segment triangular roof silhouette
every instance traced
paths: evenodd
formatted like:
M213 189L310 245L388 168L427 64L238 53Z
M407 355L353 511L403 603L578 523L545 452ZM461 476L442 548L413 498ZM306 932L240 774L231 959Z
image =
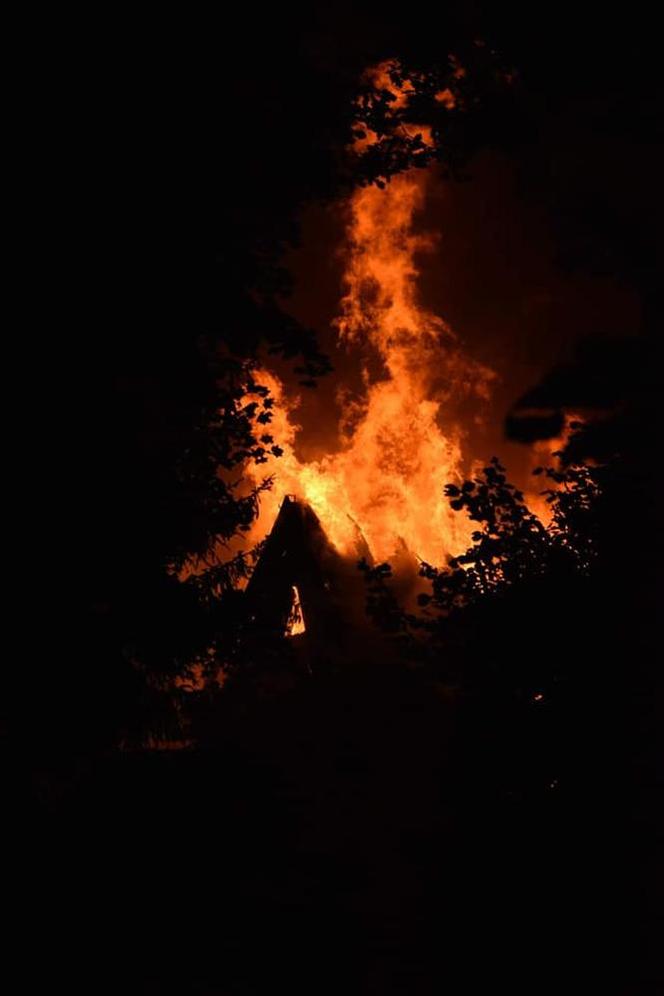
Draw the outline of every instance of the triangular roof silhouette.
M343 557L329 541L316 514L307 503L292 496L286 496L249 582L246 592L250 627L258 632L285 633L292 608L295 588L299 599L308 648L316 656L335 658L346 650L357 636L359 630L367 627L365 608L366 597L363 573L357 567L362 558L371 564L371 557L367 546L358 528L356 557Z

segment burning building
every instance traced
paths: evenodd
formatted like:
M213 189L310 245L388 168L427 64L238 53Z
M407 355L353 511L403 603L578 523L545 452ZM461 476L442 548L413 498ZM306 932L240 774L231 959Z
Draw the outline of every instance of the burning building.
M356 525L355 557L343 556L328 539L315 512L307 503L290 494L284 498L246 591L247 609L252 631L258 635L285 634L291 636L307 660L331 661L351 652L358 633L367 630L363 576L356 565L361 558L370 563L371 556L365 540Z

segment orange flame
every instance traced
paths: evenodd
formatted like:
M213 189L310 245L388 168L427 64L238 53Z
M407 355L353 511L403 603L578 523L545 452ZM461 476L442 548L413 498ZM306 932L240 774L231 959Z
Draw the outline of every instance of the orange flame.
M458 554L468 546L473 524L452 511L441 493L445 482L460 482L464 473L463 429L448 413L460 399L473 397L480 403L487 400L493 373L462 354L457 338L444 321L419 305L416 255L432 248L433 238L413 234L413 216L423 203L428 173L414 170L393 179L383 190L371 186L357 190L350 201L345 292L337 325L340 339L350 346L363 347L369 357L378 358L383 368L379 377L371 376L366 360L363 365L365 396L346 412L339 429L340 450L309 462L301 462L295 453L297 426L292 419L298 400L286 398L282 384L267 370L257 375L257 380L270 388L277 402L271 432L285 453L279 458L270 457L260 470L275 477L274 488L263 496L259 518L249 539L255 542L266 534L286 493L310 502L333 544L344 554L357 555L360 532L376 560L387 560L404 551L437 564L447 555Z
M292 586L292 604L286 629L286 635L290 637L298 636L306 631L306 627L303 614L299 592L297 586Z
M536 441L532 444L530 452L530 469L532 473L536 468L555 466L557 462L556 454L564 450L574 430L574 426L584 422L581 416L572 412L566 412L565 417L565 422L559 435L555 437ZM527 490L525 496L528 507L540 520L546 528L552 523L553 511L543 490L558 490L558 485L550 479L537 478L538 484L534 480L531 488Z
M390 109L387 114L388 118L392 118L395 111L399 111L407 106L412 95L416 93L416 89L411 80L405 78L401 84L393 82L390 71L401 68L396 60L388 60L366 71L363 78L376 92L387 91L392 94ZM411 124L407 126L403 122L398 126L403 134L414 140L418 134L422 144L431 148L435 143L431 126L426 124ZM362 125L359 133L351 145L353 152L360 155L369 148L379 143L380 137L376 132ZM452 109L456 104L456 100L450 89L445 89L435 95L435 99Z

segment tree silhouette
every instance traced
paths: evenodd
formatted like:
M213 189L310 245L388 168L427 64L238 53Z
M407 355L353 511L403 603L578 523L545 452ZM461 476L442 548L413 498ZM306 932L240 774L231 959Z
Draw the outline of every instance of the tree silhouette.
M464 554L449 558L445 569L423 562L419 575L430 583L431 592L418 594L417 603L427 614L420 615L399 611L386 583L392 575L389 563L370 567L364 562L360 563L368 582L368 609L370 614L386 628L394 632L410 628L436 631L449 625L449 617L490 598L499 598L511 590L547 578L590 573L597 555L594 531L595 509L606 468L575 465L535 469L534 476L543 476L552 485L542 491L550 508L551 520L547 527L528 506L523 493L507 480L505 469L494 456L478 476L459 485L447 484L443 490L452 508L479 525L472 535L473 544Z
M240 585L251 569L252 556L224 555L225 545L248 529L261 489L245 493L236 486L245 461L261 462L264 451L279 445L270 432L270 400L254 377L260 356L271 355L290 365L298 382L309 387L330 368L312 333L291 318L282 304L291 282L281 262L285 249L298 241L298 216L305 204L338 198L359 182L375 182L421 161L421 147L410 145L397 155L389 143L366 159L350 152L358 112L357 87L364 68L391 52L394 26L379 40L373 32L328 65L311 43L299 18L276 10L259 36L252 30L250 52L242 42L226 73L220 75L218 50L192 59L184 78L156 57L149 76L159 82L147 115L139 95L147 95L145 53L125 65L121 82L111 87L102 58L98 106L85 115L100 121L99 147L117 151L80 183L81 212L102 236L98 253L77 253L78 297L85 320L57 349L72 356L58 383L56 408L63 416L51 433L67 445L54 447L40 473L68 484L51 499L59 582L45 606L44 645L37 653L40 693L24 729L39 755L47 756L46 744L57 742L68 751L106 749L117 742L138 743L150 727L177 732L180 719L171 701L173 681L188 677L192 664L214 666L234 649ZM431 99L434 82L452 73L447 50L404 62L432 113L445 111ZM204 569L184 584L177 577L192 559ZM462 147L461 124L445 148Z

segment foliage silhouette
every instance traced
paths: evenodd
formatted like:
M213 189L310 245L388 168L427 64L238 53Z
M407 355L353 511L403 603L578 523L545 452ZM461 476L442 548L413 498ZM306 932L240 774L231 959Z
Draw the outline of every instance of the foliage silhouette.
M359 182L375 182L420 160L419 145L396 153L389 144L366 160L349 152L357 119L357 84L364 69L390 52L395 26L374 31L327 63L314 43L317 28L284 11L272 11L260 36L251 30L251 54L240 45L222 81L217 50L192 58L182 79L155 54L150 77L160 81L156 98L146 80L145 58L128 58L120 84L111 87L101 59L100 98L100 147L117 151L82 187L81 210L105 236L99 253L78 256L82 330L70 334L71 363L57 390L65 449L55 446L43 473L70 485L53 499L60 584L46 611L45 645L39 652L39 701L31 711L25 735L42 757L56 741L66 752L107 750L111 745L137 743L149 727L179 731L179 712L170 699L175 678L189 680L192 664L210 671L235 651L241 584L251 570L252 556L227 553L227 544L245 532L255 512L261 488L244 493L238 485L244 460L261 463L266 448L279 447L270 430L270 401L254 375L266 353L291 366L302 386L311 387L329 368L312 331L295 322L284 305L292 281L281 262L285 250L298 242L298 217L304 205L338 198ZM429 103L434 80L452 72L447 53L439 50L405 62L421 82L418 101ZM199 568L183 585L177 578L192 562ZM461 122L446 147L464 144ZM52 667L53 646L60 646L61 665ZM450 51L464 32L450 30ZM151 93L148 116L138 95ZM86 376L77 374L84 356Z
M507 590L548 577L590 573L596 556L596 540L593 527L595 506L607 469L582 465L536 468L534 476L543 475L552 485L542 491L550 508L551 520L547 527L529 507L522 492L509 482L497 457L493 457L478 476L459 485L447 484L443 490L452 508L480 526L472 535L473 544L464 554L449 558L447 567L442 569L427 563L421 565L420 576L430 582L430 592L417 595L417 603L427 614L419 615L400 611L386 583L391 575L390 565L383 564L370 568L364 561L360 565L368 580L368 612L390 631L419 630L434 631L448 627L448 617L489 597L501 597Z

